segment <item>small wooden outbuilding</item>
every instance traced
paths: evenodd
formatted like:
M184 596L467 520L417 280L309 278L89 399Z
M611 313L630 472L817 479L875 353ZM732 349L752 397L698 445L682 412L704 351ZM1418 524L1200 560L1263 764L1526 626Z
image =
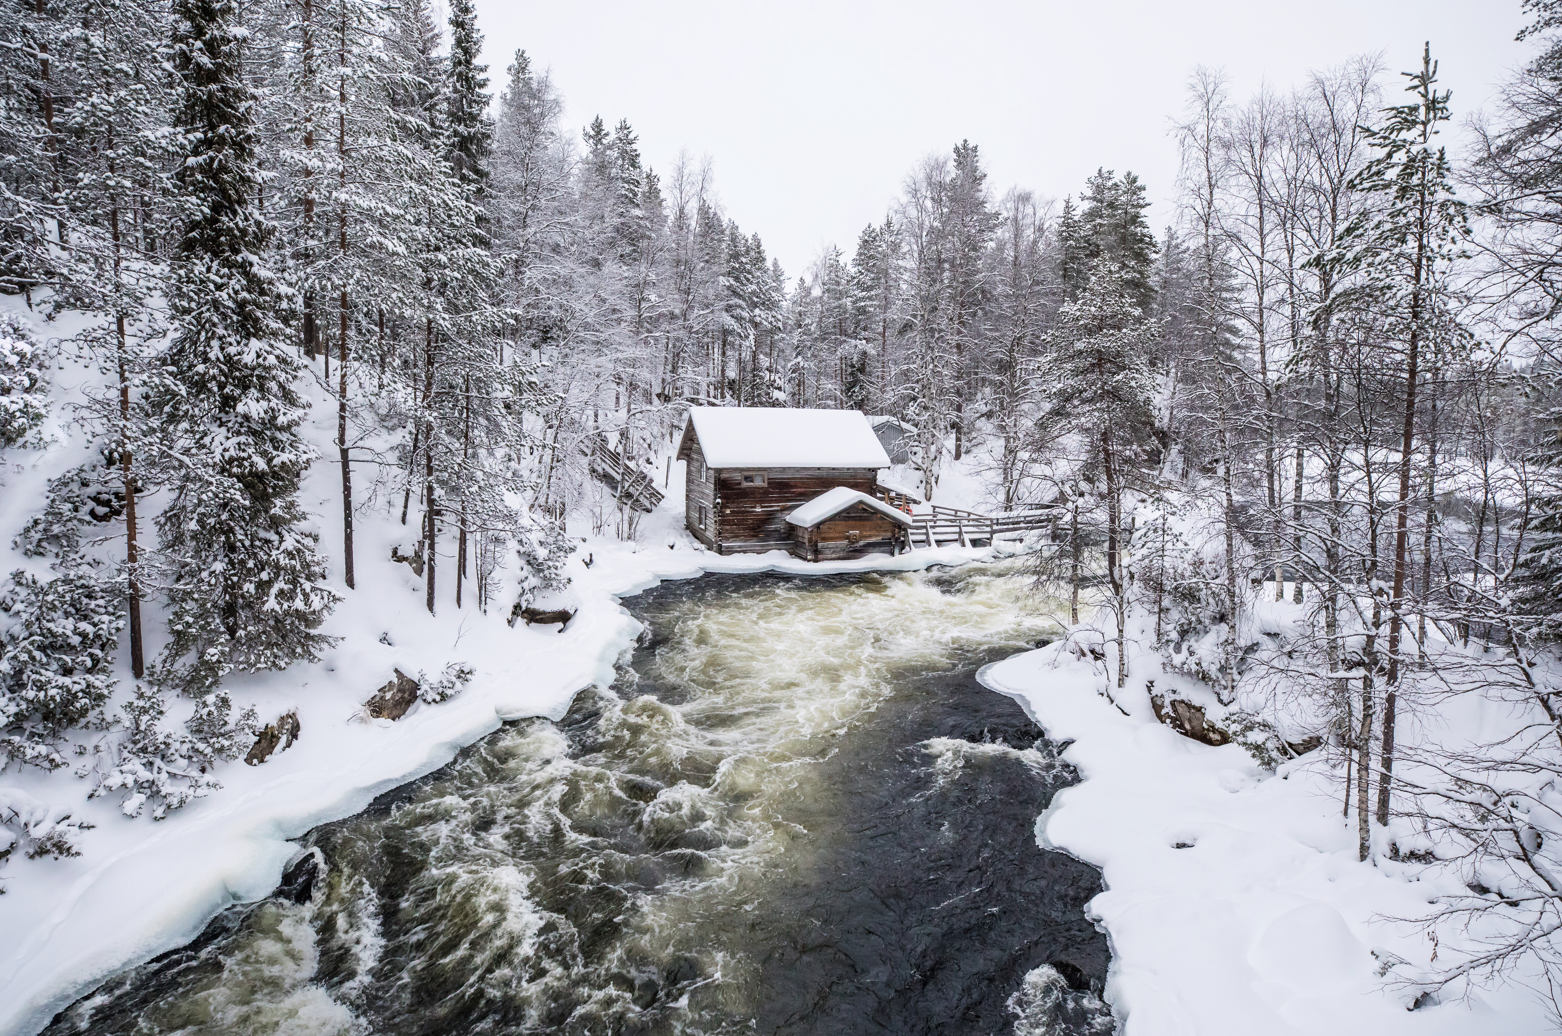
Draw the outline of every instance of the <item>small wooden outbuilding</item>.
M786 519L794 510L839 486L872 497L878 472L891 464L868 419L859 411L772 408L694 407L689 412L677 456L686 462L686 523L693 536L720 554L794 549L793 527Z
M917 445L915 428L889 415L875 415L868 418L876 436L893 464L903 464L912 460L912 451Z
M793 532L792 552L805 560L814 561L853 557L876 551L898 553L903 542L909 546L909 531L913 525L910 515L888 503L848 487L836 487L795 509L786 519Z

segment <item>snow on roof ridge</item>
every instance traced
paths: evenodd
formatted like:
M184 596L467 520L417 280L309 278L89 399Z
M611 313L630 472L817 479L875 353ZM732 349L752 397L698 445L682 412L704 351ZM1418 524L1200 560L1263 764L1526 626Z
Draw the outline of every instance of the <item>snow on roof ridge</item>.
M709 468L783 468L787 467L888 468L892 463L865 415L859 411L770 407L691 407L688 416Z
M811 527L856 504L862 504L906 527L913 525L911 517L890 505L849 487L837 486L804 503L786 516L786 522L806 528Z

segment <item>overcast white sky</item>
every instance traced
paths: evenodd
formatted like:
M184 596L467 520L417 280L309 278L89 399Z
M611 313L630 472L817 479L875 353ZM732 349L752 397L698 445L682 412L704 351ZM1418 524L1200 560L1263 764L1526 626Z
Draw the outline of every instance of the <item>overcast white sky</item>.
M566 122L580 128L599 112L610 126L625 117L639 133L644 161L661 172L670 169L680 149L713 157L718 193L728 215L762 238L793 279L830 242L850 256L860 228L881 216L918 159L967 138L980 145L996 196L1015 183L1054 198L1077 192L1097 166L1137 172L1148 184L1157 234L1171 217L1177 158L1169 127L1183 105L1185 79L1197 64L1225 68L1240 99L1266 82L1287 89L1311 68L1332 65L1353 54L1382 52L1390 70L1384 84L1397 94L1399 72L1419 65L1422 40L1430 40L1459 118L1488 103L1507 70L1523 64L1531 48L1512 41L1523 21L1518 0L1113 0L828 2L525 2L476 0L495 94L515 49L525 48L538 66L549 68L567 103Z

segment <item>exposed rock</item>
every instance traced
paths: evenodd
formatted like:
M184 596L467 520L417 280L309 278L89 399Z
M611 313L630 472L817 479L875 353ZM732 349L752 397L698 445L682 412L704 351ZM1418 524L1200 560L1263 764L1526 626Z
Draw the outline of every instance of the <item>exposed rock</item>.
M1158 720L1185 736L1212 746L1224 745L1231 742L1230 733L1208 720L1203 707L1181 698L1173 698L1168 701L1163 695L1151 694L1152 707Z
M1091 989L1091 983L1089 978L1079 966L1069 961L1060 960L1048 962L1049 964L1067 984L1070 989L1078 991L1087 991Z
M1322 745L1323 737L1316 735L1311 735L1297 742L1286 742L1286 746L1294 755L1299 756L1315 750Z
M296 711L289 711L261 730L254 744L245 757L245 762L249 765L257 765L264 762L275 752L284 751L292 745L301 731L301 725Z
M698 961L693 956L681 955L672 959L664 971L664 978L667 985L672 986L696 980L700 975L700 969Z
M422 577L424 570L425 559L423 543L420 541L411 555L401 555L399 546L393 546L391 550L391 560L396 563L407 563L416 575Z
M371 718L396 720L403 716L419 698L419 683L396 668L394 678L376 692L364 705Z
M313 888L321 873L321 859L318 850L311 850L296 861L284 871L279 885L274 894L277 898L283 898L297 904L307 903L312 897Z

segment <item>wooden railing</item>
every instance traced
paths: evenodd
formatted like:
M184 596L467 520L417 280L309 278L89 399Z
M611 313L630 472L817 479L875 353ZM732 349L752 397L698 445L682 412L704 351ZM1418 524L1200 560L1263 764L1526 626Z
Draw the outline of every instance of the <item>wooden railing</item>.
M908 532L912 546L931 547L951 543L969 547L975 540L985 540L989 545L1001 536L1022 535L1027 532L1050 529L1054 518L1050 511L1011 512L994 516L986 516L965 510L934 505L931 515L914 515L914 527Z
M906 512L910 513L913 506L921 501L905 493L880 485L874 485L873 495L878 499Z
M610 446L605 436L597 434L582 442L582 450L588 455L588 467L592 475L613 490L616 496L635 510L650 513L662 502L664 495L654 484L654 476L629 462Z

